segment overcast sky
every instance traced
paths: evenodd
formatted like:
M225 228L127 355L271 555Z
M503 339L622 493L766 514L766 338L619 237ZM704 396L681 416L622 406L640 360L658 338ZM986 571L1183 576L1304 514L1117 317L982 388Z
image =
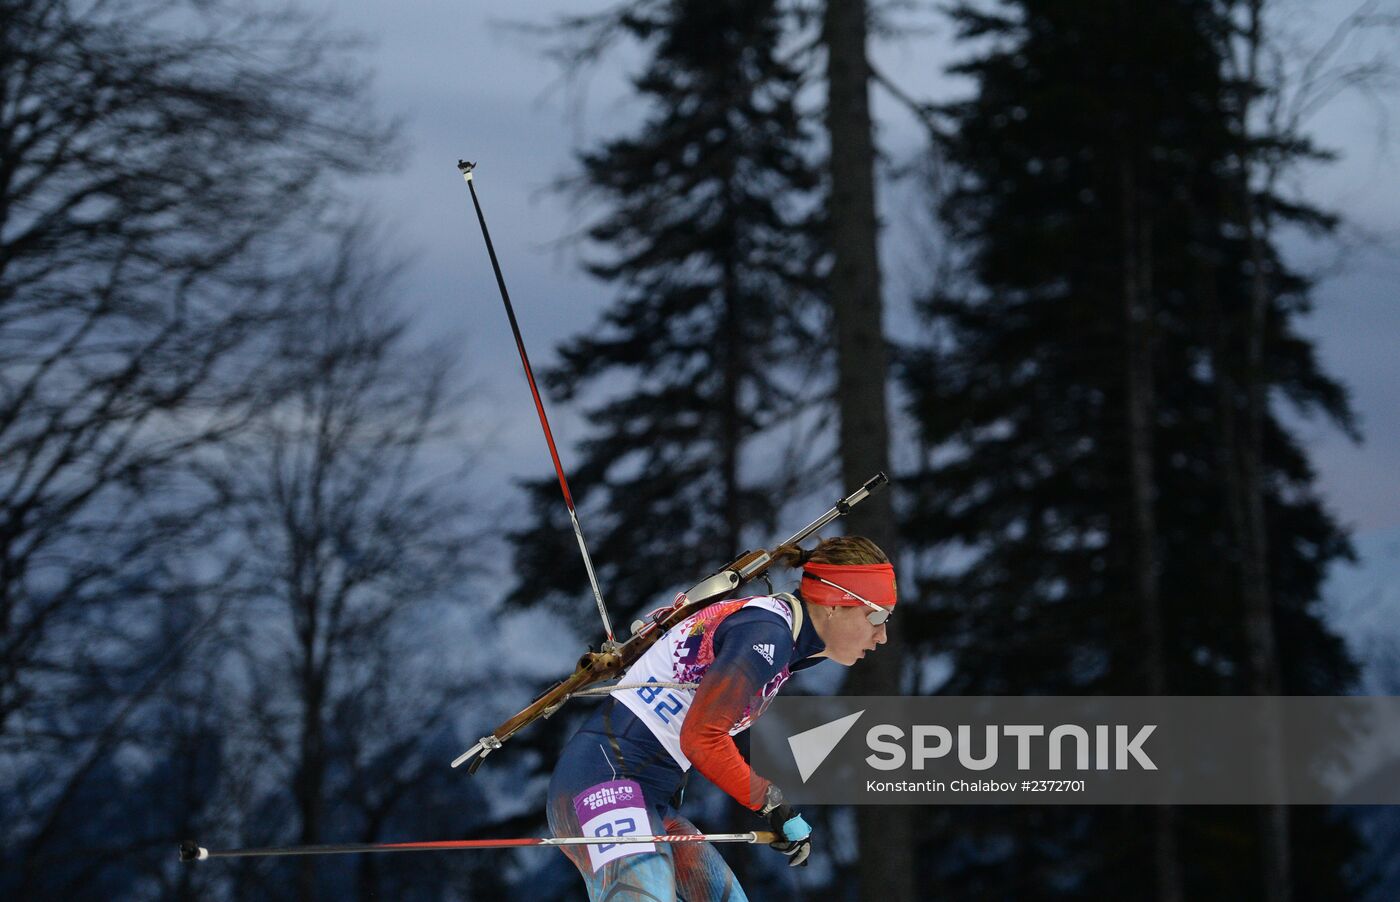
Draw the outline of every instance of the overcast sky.
M637 104L626 102L624 72L639 56L628 53L593 77L582 116L573 114L557 71L523 38L500 25L504 18L548 23L560 9L596 8L598 3L484 3L477 0L403 0L393 3L327 7L332 24L370 36L369 61L376 73L375 92L382 112L404 119L402 168L365 186L365 204L384 222L388 245L413 255L404 291L426 333L460 335L468 373L480 388L471 416L490 445L487 466L505 476L550 474L549 466L466 189L454 166L460 156L479 162L476 184L535 367L549 363L555 343L593 324L609 294L577 269L577 255L557 244L580 224L561 197L547 191L550 182L568 171L573 150L636 121ZM1342 153L1338 163L1304 172L1306 192L1315 203L1341 212L1381 245L1349 254L1315 291L1316 310L1304 330L1317 338L1326 369L1351 387L1367 440L1358 448L1322 424L1301 424L1330 506L1350 527L1369 532L1400 525L1400 299L1400 145L1379 146L1374 109L1344 97L1313 119L1313 131L1322 144ZM945 25L930 17L941 33L876 46L877 63L917 94L945 99L960 88L940 74L948 59ZM884 256L892 321L907 318L910 283L920 266L907 225L919 216L909 191L885 192L882 215L892 226ZM916 125L886 99L877 99L881 145L897 162L913 153L920 139ZM1349 0L1312 3L1308 34L1315 36L1356 4ZM565 461L581 431L568 409L550 409ZM1290 240L1289 253L1307 266L1332 265L1335 251Z

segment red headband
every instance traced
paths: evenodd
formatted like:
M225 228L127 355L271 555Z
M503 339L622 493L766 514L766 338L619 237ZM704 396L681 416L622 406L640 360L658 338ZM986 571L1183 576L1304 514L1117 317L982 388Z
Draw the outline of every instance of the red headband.
M810 562L803 566L802 597L810 603L829 606L863 606L862 602L848 593L854 593L881 607L893 607L896 602L896 585L892 564L839 565ZM838 589L819 580L828 580L842 587Z

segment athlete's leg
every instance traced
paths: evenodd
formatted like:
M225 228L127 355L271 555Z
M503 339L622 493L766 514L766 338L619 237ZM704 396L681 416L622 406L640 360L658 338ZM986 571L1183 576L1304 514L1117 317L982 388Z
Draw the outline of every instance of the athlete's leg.
M663 822L637 782L609 771L608 751L579 734L566 747L552 777L547 812L551 830L555 836L614 836L662 834ZM560 847L582 874L592 902L677 902L675 871L670 845L630 844L597 845Z
M680 902L746 902L747 897L728 865L712 843L684 843L672 846L677 889ZM665 832L669 834L697 834L701 832L693 823L677 814L673 814L665 820Z
M561 848L583 876L591 902L677 902L675 872L669 845L654 846L621 844L614 846L569 846ZM551 797L548 810L551 831L556 836L583 836L576 811L575 797L567 793ZM660 825L649 820L636 824L638 834L657 833Z

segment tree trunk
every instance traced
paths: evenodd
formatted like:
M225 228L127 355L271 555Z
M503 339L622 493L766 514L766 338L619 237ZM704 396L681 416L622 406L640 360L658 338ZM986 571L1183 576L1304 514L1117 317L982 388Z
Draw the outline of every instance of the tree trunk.
M1239 447L1237 480L1242 518L1240 534L1244 622L1252 694L1272 699L1280 694L1280 676L1269 574L1265 504L1263 435L1267 401L1267 387L1264 369L1264 342L1270 291L1262 241L1269 228L1266 213L1258 209L1250 182L1252 161L1247 148L1240 148L1239 185L1242 218L1247 231L1251 269L1248 314L1245 325L1245 364L1243 378L1244 428ZM1290 813L1285 805L1270 805L1259 810L1265 897L1274 902L1291 901ZM1277 702L1269 701L1263 711L1266 745L1265 778L1276 790L1284 786L1283 739ZM1250 89L1259 78L1259 54L1262 49L1262 0L1250 0L1245 91ZM1241 104L1240 136L1248 136L1250 106L1247 96Z
M319 738L303 743L303 760L297 788L297 800L302 822L298 845L314 845L320 843L320 827L321 791L324 771L322 755L309 747L319 743ZM308 856L302 860L298 875L299 898L305 900L317 898L315 856Z
M1156 512L1155 441L1156 407L1153 352L1154 301L1153 297L1151 220L1140 211L1137 172L1132 159L1124 159L1121 168L1124 312L1126 328L1126 397L1131 508L1131 547L1143 645L1144 681L1148 694L1160 696L1168 692L1165 644L1160 586L1161 564ZM1152 844L1158 901L1179 902L1184 899L1177 833L1178 814L1174 806L1160 806L1153 809Z
M1263 477L1263 422L1267 397L1263 365L1263 342L1268 294L1259 230L1264 226L1257 220L1246 177L1244 211L1248 224L1251 263L1253 267L1245 340L1246 348L1243 392L1245 424L1238 451L1237 489L1240 494L1241 521L1240 526L1243 608L1251 693L1268 699L1262 713L1267 751L1265 779L1277 789L1284 785L1283 737L1276 698L1281 691L1268 563L1268 546ZM1260 809L1265 898L1279 902L1291 900L1291 860L1288 807L1280 804Z
M887 356L882 326L882 307L874 184L875 154L868 94L869 68L866 54L867 10L865 0L828 0L824 11L823 38L828 54L828 102L825 116L830 142L831 194L829 204L835 262L830 282L837 346L837 397L842 483L848 489L889 468L889 429L886 405ZM857 807L860 898L893 902L913 900L913 821L909 808ZM890 630L887 644L850 673L849 692L864 695L893 695L901 693L902 644L898 629ZM870 537L894 560L897 550L897 529L890 492L882 492L862 503L848 516L848 532Z
M295 783L295 794L301 823L298 845L318 845L322 839L321 823L325 772L323 717L324 694L324 680L310 662L313 654L312 645L303 650L309 656L302 688L303 723L299 745L299 760ZM311 900L318 897L316 875L316 856L309 856L302 859L298 874L298 899Z
M727 546L725 552L731 559L742 552L743 512L740 506L740 450L744 438L741 420L741 396L745 348L742 310L740 306L737 248L722 262L722 290L724 294L724 319L721 338L723 349L723 392L720 435L724 493L723 509ZM732 192L735 176L731 166L725 185L726 193ZM736 216L733 203L729 201L726 216L730 223L734 223Z

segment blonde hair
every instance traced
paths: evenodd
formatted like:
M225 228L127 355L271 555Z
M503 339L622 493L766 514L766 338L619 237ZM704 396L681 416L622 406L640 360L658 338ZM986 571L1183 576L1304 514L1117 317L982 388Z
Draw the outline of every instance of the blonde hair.
M835 536L821 540L814 548L808 550L794 544L780 546L773 553L774 559L792 568L799 568L809 562L836 565L853 565L889 563L888 557L872 540L860 536Z

